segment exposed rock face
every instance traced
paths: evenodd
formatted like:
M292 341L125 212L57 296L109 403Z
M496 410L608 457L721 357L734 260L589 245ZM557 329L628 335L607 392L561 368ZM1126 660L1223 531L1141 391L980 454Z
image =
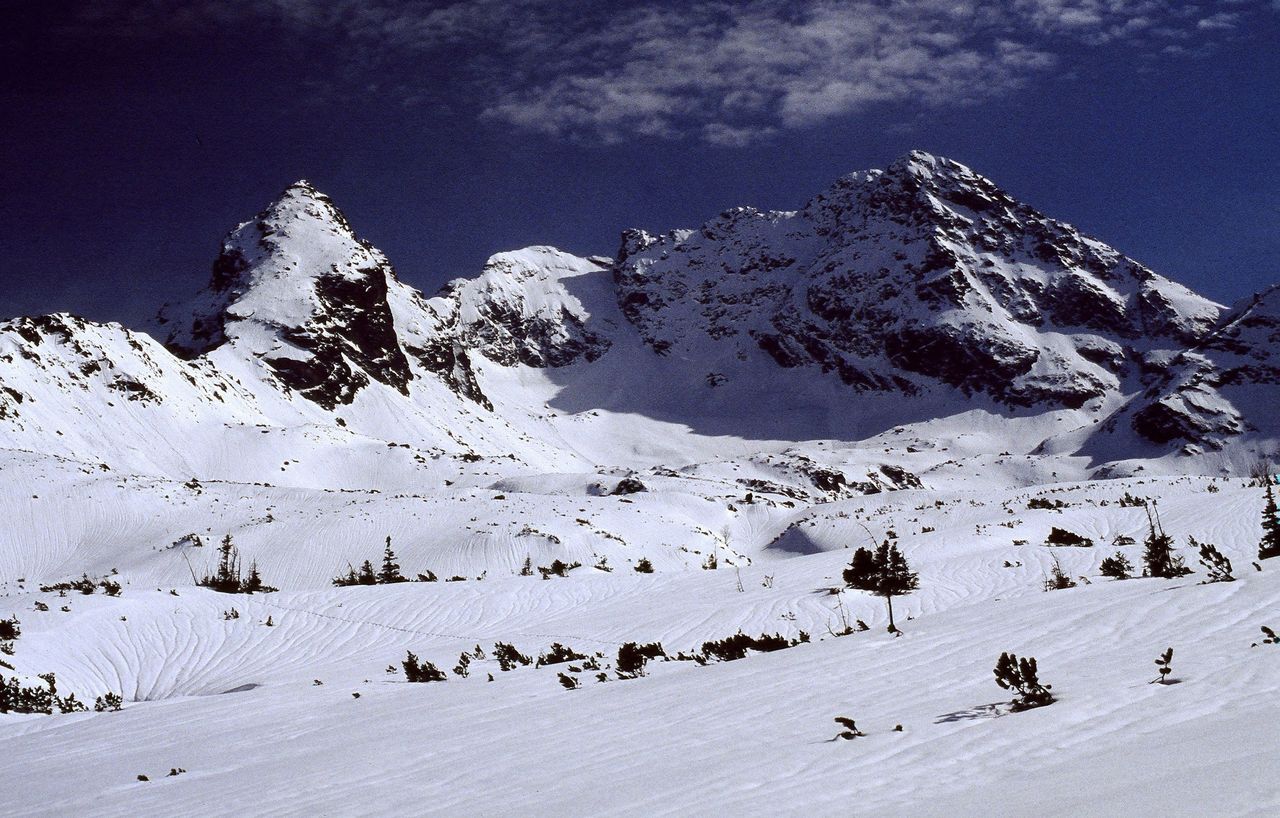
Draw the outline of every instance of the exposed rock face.
M192 359L228 345L263 362L280 386L330 410L349 403L373 380L407 395L413 375L410 358L460 396L491 410L492 406L478 383L474 359L477 355L503 366L557 367L598 358L610 343L585 325L587 315L580 303L563 288L561 277L602 270L600 265L544 247L493 256L478 279L457 279L429 300L398 281L391 265L382 253L355 235L346 219L328 197L300 181L251 221L241 225L228 236L215 263L209 285L191 308L166 308L161 320L169 330L166 344L178 354Z
M452 319L456 338L464 346L503 366L523 365L540 368L566 366L580 361L593 362L606 352L611 342L596 330L586 328L590 316L580 300L569 292L565 281L587 274L601 272L605 266L598 261L578 258L549 247L532 247L491 257L478 278L452 280L432 302L439 313Z
M213 266L210 284L187 315L169 307L161 320L173 325L166 342L173 351L188 357L200 356L229 343L263 361L280 384L326 408L348 403L373 379L406 394L412 374L399 342L388 298L390 288L400 286L389 262L379 251L354 235L347 220L328 198L303 180L288 188L281 197L255 218L232 231Z
M1174 452L1208 452L1242 441L1260 451L1280 440L1280 287L1226 311L1064 224L1048 219L961 165L917 151L880 170L850 174L796 212L727 211L700 228L657 235L627 231L616 262L536 247L493 256L476 278L456 279L430 299L399 281L384 255L358 237L330 199L302 181L226 238L207 286L191 304L164 310L165 346L143 334L62 314L0 322L0 444L92 461L104 451L139 468L183 474L202 461L241 477L292 467L262 447L261 461L237 471L222 454L272 430L329 456L353 440L414 441L422 465L435 456L578 458L576 433L546 427L553 417L602 418L601 429L627 415L745 439L798 440L827 433L872 436L890 424L929 423L976 410L992 423L1079 408L1037 445L1110 463ZM788 474L789 492L828 497L919 486L917 478L893 465L864 473L798 459L762 465ZM757 474L741 482L748 491L769 492L775 481ZM599 450L590 422L581 423L587 450Z
M1078 407L1117 388L1124 378L1140 373L1151 350L1181 348L1206 336L1220 308L1062 223L1044 217L960 164L915 151L884 170L850 174L797 212L763 212L745 207L727 211L697 230L676 231L657 237L635 230L624 234L616 271L620 306L656 352L689 354L706 343L731 345L740 356L757 347L783 367L818 366L856 389L915 393L937 380L968 393L985 393L1008 404Z
M1276 430L1275 387L1280 385L1280 286L1238 303L1224 317L1221 323L1197 345L1177 355L1168 366L1168 375L1140 399L1131 416L1132 429L1155 443L1189 443L1205 449L1221 449L1231 437L1248 430Z

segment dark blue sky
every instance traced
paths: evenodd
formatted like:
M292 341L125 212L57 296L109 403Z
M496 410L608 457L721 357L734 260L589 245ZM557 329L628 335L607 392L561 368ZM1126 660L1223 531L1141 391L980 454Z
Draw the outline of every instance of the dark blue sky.
M492 252L542 242L580 253L613 253L620 229L694 226L730 205L793 209L846 171L879 167L915 146L965 162L1028 202L1214 298L1230 301L1280 279L1280 9L1267 2L1166 3L1162 0L1018 0L982 4L942 0L714 3L627 3L565 17L566 4L542 2L391 3L387 0L101 1L11 10L0 82L0 218L6 242L0 261L0 313L68 311L134 323L203 285L221 237L297 178L308 178L338 201L359 232L388 254L404 280L430 291L451 277L474 274Z

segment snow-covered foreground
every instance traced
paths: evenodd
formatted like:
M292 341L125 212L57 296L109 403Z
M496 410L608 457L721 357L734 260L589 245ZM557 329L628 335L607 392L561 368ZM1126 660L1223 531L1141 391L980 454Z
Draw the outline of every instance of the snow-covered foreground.
M118 478L85 476L80 505L51 491L41 542L55 542L79 516L105 518L101 554L85 543L25 564L23 579L0 587L0 618L17 615L23 630L8 661L25 677L55 671L61 689L88 699L112 689L125 695L123 712L0 717L0 814L843 814L1258 815L1280 812L1274 725L1280 713L1280 645L1261 644L1261 626L1280 627L1280 568L1255 569L1262 496L1240 479L1162 478L1003 489L989 487L897 491L796 508L762 502L729 506L676 487L623 497L573 495L566 476L554 496L512 483L505 499L468 502L476 521L437 518L441 533L486 524L501 530L444 566L448 537L409 537L404 497L339 495L329 503L370 502L362 536L319 515L322 504L306 492L262 489L276 523L252 524L263 510L208 487L183 502L198 508L231 507L206 520L242 534L278 594L226 596L182 582L162 533L189 530L180 502L87 512ZM902 636L889 636L883 600L858 592L831 593L854 548L890 531L921 578L921 590L894 601ZM671 656L740 630L812 641L726 663L650 662L645 677L619 680L612 666L621 643L661 641ZM1145 510L1116 503L1125 494L1158 498L1163 523L1196 573L1178 580L1099 578L1098 563L1119 549L1139 564ZM384 529L393 525L403 570L459 571L468 581L332 589L325 581L359 556L378 559ZM1059 700L1046 708L1011 714L991 672L1002 650L1033 657ZM564 690L557 678L567 664L502 672L490 656L499 640L535 657L556 642L601 657L604 684L582 669L580 690ZM556 544L507 531L525 518L550 526L556 502L626 536ZM75 559L93 573L119 567L122 596L41 593L35 584L75 574ZM489 657L442 684L407 684L399 666L407 650L447 670L479 644ZM1237 582L1204 584L1187 536L1216 544L1234 563ZM680 550L682 517L703 522L722 559L716 571L698 568L703 556ZM515 575L526 552L539 564L575 555L585 566L550 580ZM1050 548L1042 544L1054 525L1096 540L1094 548ZM1046 593L1041 586L1055 556L1080 587ZM1156 685L1154 658L1172 645L1174 685ZM853 717L867 736L836 742L835 716ZM871 629L837 638L841 604ZM642 555L654 561L656 574L638 574L629 566ZM212 543L185 551L207 569ZM124 550L117 530L127 522L137 547ZM1031 498L1063 502L1061 509L1028 509ZM611 573L592 569L592 554L609 558ZM10 529L5 560L23 553ZM1123 534L1140 544L1110 547Z

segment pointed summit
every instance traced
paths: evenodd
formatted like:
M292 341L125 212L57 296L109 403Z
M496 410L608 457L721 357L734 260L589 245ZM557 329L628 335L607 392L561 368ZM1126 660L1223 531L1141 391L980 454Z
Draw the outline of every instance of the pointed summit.
M411 376L405 356L399 347L387 298L389 285L399 285L389 262L381 252L356 236L347 220L331 199L303 179L290 186L254 219L237 226L224 241L208 285L190 306L165 308L160 320L169 330L166 344L177 353L192 358L229 345L241 353L266 362L279 382L327 407L348 402L372 378L404 392Z

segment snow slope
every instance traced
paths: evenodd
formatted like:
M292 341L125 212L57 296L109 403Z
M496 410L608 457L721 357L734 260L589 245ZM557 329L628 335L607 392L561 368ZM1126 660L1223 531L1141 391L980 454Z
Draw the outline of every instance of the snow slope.
M0 674L34 684L44 672L82 699L120 692L124 712L0 716L0 815L520 813L539 814L937 814L1264 815L1280 811L1272 731L1280 654L1259 639L1280 599L1275 566L1256 564L1264 496L1250 476L1277 455L1277 290L1224 309L1023 204L963 165L915 151L884 170L852 173L794 213L730 210L696 230L624 234L619 259L581 258L543 246L494 255L477 277L455 279L431 298L410 288L325 195L302 181L227 237L204 292L163 310L154 335L62 314L0 322L0 616L22 622ZM920 574L921 589L893 601L902 636L889 636L883 599L838 587L854 548L890 540ZM623 643L660 641L671 658L739 631L808 641L727 663L653 660L642 678L619 679L617 653ZM1176 580L1103 580L1100 563L1118 550L1138 565L1149 517L1133 498L1150 498L1196 574ZM1035 656L1060 701L1047 708L1012 714L990 671L1004 650ZM245 596L197 588L225 534L278 592ZM388 537L404 574L438 581L335 588L330 580L381 556ZM595 659L502 672L491 654L499 641L535 657L560 642ZM1213 543L1232 561L1237 582L1206 584L1189 539ZM446 684L407 684L399 665L409 650L450 673ZM121 596L39 590L84 575L120 582ZM1176 685L1150 685L1155 655L1172 645ZM834 716L854 717L868 736L836 742ZM1095 541L1088 549L1047 545L1055 527ZM1056 565L1080 584L1047 594L1042 583ZM467 678L448 671L480 645ZM575 566L562 577L537 575L556 561Z
M63 687L87 695L113 688L130 700L123 713L0 717L0 775L26 782L0 809L4 814L281 813L502 812L517 804L532 814L674 814L729 809L747 814L854 811L860 814L980 814L998 802L1004 814L1268 814L1280 806L1271 730L1279 668L1270 645L1253 646L1280 600L1273 569L1253 571L1260 492L1236 482L1178 478L995 492L903 492L818 506L801 526L813 547L805 555L756 545L753 564L738 570L667 567L651 575L581 569L551 581L494 571L483 581L300 591L237 598L182 586L177 597L130 577L121 598L46 595L9 584L0 602L19 610L24 630L14 658L20 671L54 670ZM413 686L385 670L410 650L447 669L460 651L505 640L533 656L557 641L611 659L624 640L661 640L671 654L739 630L812 634L810 644L727 663L652 662L645 678L599 683L583 672L584 688L567 692L555 679L562 666L500 672L493 661L475 662L469 678ZM1104 540L1145 528L1143 510L1115 504L1125 491L1159 497L1165 527L1182 542L1188 534L1215 541L1240 569L1238 582L1200 585L1201 574L1178 580L1101 580L1096 562L1113 549L1050 548L1040 544L1053 524ZM922 580L921 591L897 600L903 637L885 635L883 601L853 591L842 595L850 617L866 620L872 630L832 639L840 620L830 588L866 524L878 535L891 524ZM1010 714L989 670L1004 649L1035 656L1060 700L1049 708ZM1092 576L1093 584L1044 594L1038 583L1055 555L1072 576ZM1156 653L1174 645L1176 686L1149 685ZM867 737L832 744L835 715L853 716ZM1027 511L1032 496L1064 501L1063 509ZM28 612L36 598L53 604L42 614Z

